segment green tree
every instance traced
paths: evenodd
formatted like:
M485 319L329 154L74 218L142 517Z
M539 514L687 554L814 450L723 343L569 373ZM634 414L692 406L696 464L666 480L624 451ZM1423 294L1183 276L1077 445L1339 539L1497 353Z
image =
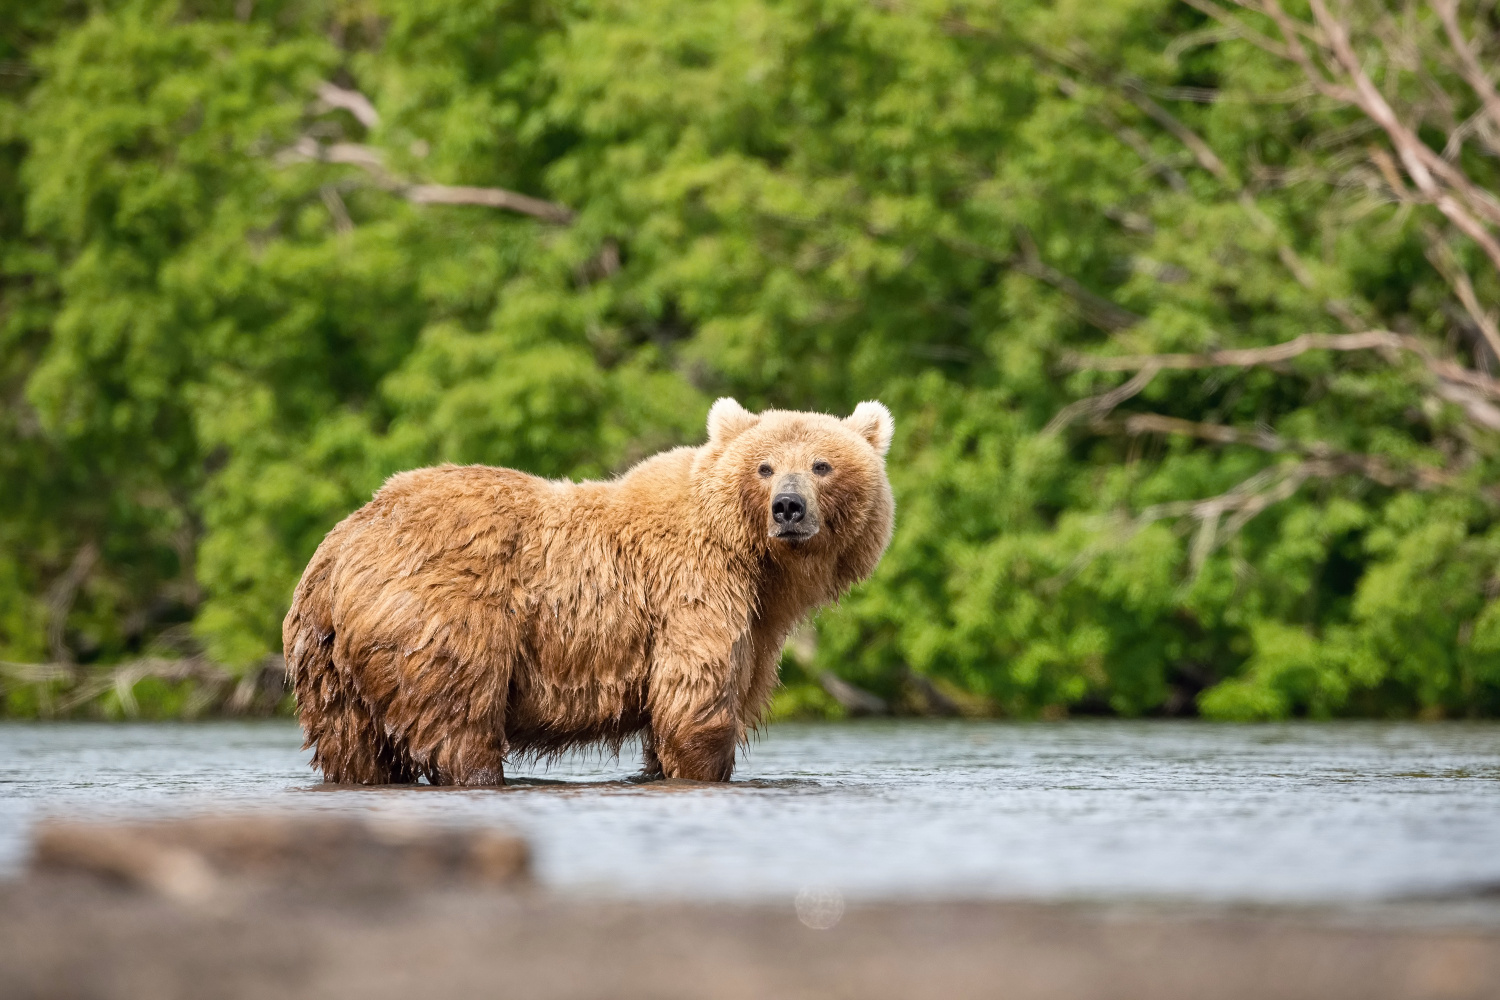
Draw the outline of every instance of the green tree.
M1490 255L1500 122L1485 73L1500 40L1483 4L1359 8L1336 24L1321 5L1256 12L1161 0L1090 3L787 0L523 2L519 0L103 0L8 7L0 109L0 475L23 486L0 497L0 658L114 661L195 638L214 659L242 668L275 651L290 589L321 535L396 470L441 461L490 462L552 476L604 476L663 446L697 440L711 398L839 411L878 396L897 413L898 534L876 578L820 618L816 658L787 667L809 705L808 672L830 670L891 697L916 674L1007 714L1203 712L1230 719L1342 714L1492 714L1500 710L1495 481L1498 260ZM1386 118L1357 80L1359 66L1378 66Z

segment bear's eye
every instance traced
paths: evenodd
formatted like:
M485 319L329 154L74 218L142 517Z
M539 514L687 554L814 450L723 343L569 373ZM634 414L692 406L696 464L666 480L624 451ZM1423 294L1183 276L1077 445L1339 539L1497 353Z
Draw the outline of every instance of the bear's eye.
M758 472L759 476L763 478L767 478L771 476L774 470L770 464L764 462L759 465Z
M814 473L820 476L826 476L832 472L832 467L830 463L826 461L819 460L813 464L812 469Z

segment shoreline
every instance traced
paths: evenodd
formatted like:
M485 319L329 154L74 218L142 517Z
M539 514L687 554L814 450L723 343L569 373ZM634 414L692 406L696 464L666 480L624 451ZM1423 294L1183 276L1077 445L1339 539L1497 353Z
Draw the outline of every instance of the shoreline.
M530 845L512 834L348 817L223 816L131 823L48 823L38 829L27 873L0 885L0 993L17 1000L65 997L81 1000L240 1000L359 997L363 1000L512 996L535 1000L737 1000L759 998L1003 997L1018 1000L1473 1000L1500 995L1500 899L1484 894L1388 904L1298 907L1157 902L1031 902L1015 900L846 901L836 892L805 891L782 902L701 902L610 898L546 889L532 878Z
M217 903L191 905L86 879L54 874L0 885L0 978L9 997L149 998L192 1000L356 996L370 1000L416 997L636 998L967 997L1188 1000L1343 1000L1492 998L1500 987L1500 927L1398 924L1317 916L1305 910L991 902L851 903L831 929L812 929L799 920L793 904L631 902L527 890L426 889L413 892L271 890Z

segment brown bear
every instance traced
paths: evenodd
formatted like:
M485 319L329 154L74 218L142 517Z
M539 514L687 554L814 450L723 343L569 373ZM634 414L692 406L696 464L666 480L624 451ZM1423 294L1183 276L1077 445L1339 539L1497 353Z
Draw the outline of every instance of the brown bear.
M641 735L647 774L720 782L731 777L737 746L760 720L776 682L780 651L792 627L872 572L892 536L894 505L883 462L894 428L888 409L876 402L861 403L847 419L777 409L754 415L726 397L709 411L707 444L662 452L607 482L554 481L503 468L448 465L395 474L367 504L329 531L302 576L283 626L285 658L313 762L329 781L367 783L502 784L506 758L536 759L597 742L618 751L625 737Z

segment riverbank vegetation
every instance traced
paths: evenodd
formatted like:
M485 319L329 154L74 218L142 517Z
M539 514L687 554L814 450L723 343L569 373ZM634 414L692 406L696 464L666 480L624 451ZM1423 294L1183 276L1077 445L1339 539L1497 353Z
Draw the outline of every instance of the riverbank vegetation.
M1454 717L1500 715L1500 104L1500 18L1492 1L1154 0L716 0L0 0L0 659L88 683L155 656L189 657L240 678L265 671L296 576L323 534L396 470L442 461L498 463L549 476L604 476L661 447L698 440L711 399L839 412L878 397L898 416L890 473L898 496L897 538L876 577L826 614L788 660L784 713L834 712L825 672L900 706L941 698L966 710L1025 716L1075 713ZM34 679L6 682L9 713L37 713Z

